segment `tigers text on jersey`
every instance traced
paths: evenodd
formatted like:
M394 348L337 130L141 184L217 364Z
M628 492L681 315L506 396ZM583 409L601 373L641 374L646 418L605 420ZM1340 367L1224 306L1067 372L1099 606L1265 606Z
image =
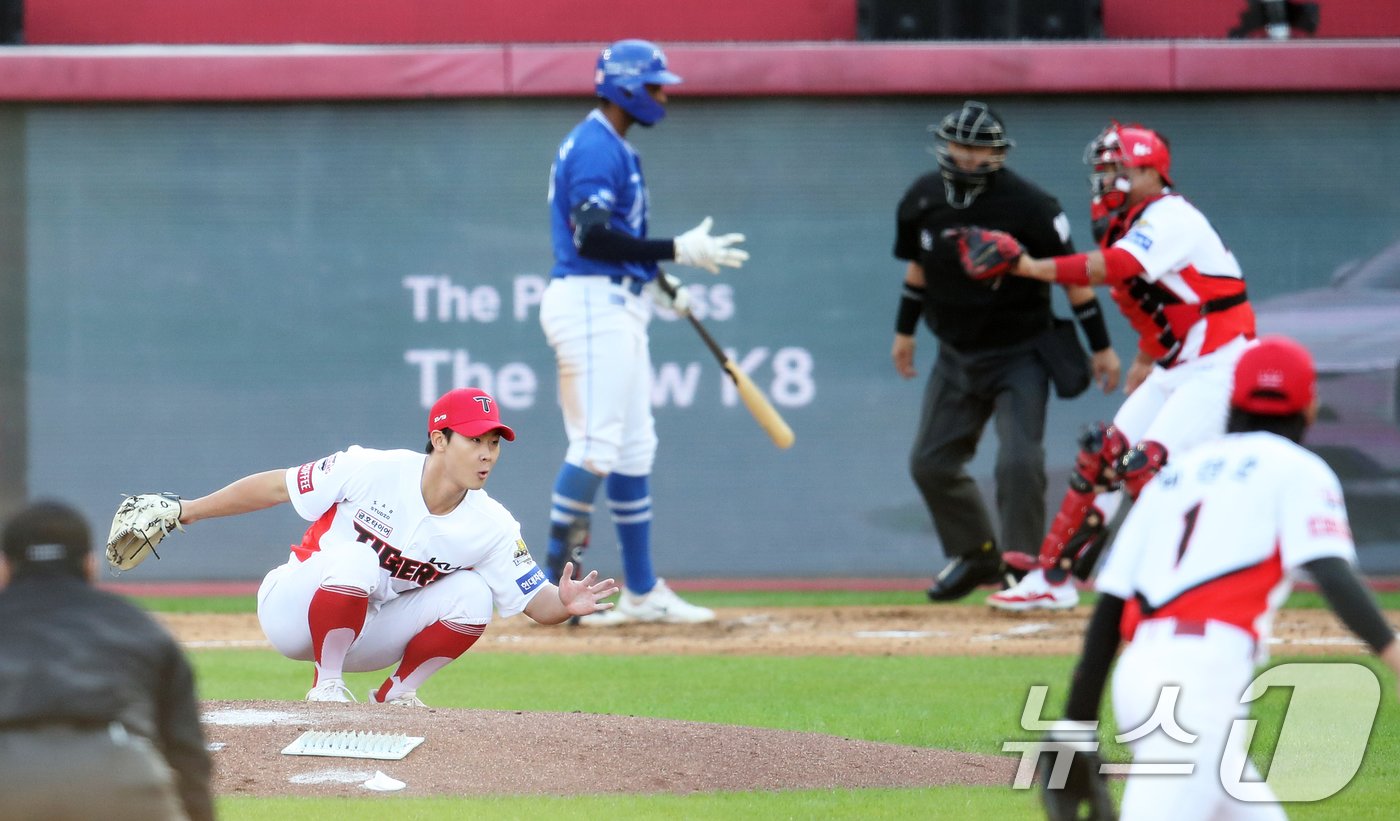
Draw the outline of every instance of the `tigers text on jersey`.
M590 201L610 212L609 228L636 238L647 237L649 213L649 199L637 153L625 139L616 132L599 110L595 109L562 141L552 168L548 197L551 211L551 234L556 263L552 271L554 277L576 275L632 276L645 281L654 278L658 267L655 261L613 261L585 258L578 253L571 216L574 209Z
M1128 514L1096 583L1097 589L1127 601L1122 625L1124 638L1130 638L1140 619L1214 620L1231 624L1251 633L1262 658L1274 616L1291 588L1291 571L1316 558L1339 557L1355 562L1355 552L1338 478L1321 458L1284 438L1265 432L1231 434L1171 457L1169 463L1147 487Z
M1166 316L1182 345L1179 362L1208 354L1241 335L1252 338L1254 331L1253 309L1246 303L1201 316L1199 305L1244 292L1244 279L1239 263L1207 219L1197 208L1179 194L1169 193L1147 204L1125 233L1112 245L1131 254L1145 269L1137 278L1146 286L1159 291ZM1141 336L1156 337L1157 330L1146 316L1135 316L1137 299L1129 293L1132 281L1112 288L1113 296ZM1149 350L1156 357L1165 351Z
M520 612L546 581L521 538L519 525L505 508L481 490L471 490L452 512L442 515L430 514L422 497L421 482L426 455L406 450L378 450L352 446L342 452L286 470L286 481L293 506L301 517L313 522L293 551L301 560L318 551L375 551L380 568L379 585L371 595L371 602L393 599L400 593L430 584L444 575L464 568L480 573L491 589L497 609L503 618Z

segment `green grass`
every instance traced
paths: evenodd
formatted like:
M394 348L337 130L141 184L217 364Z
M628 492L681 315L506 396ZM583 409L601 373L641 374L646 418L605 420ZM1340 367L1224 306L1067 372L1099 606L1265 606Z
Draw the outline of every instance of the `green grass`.
M326 800L229 798L217 802L221 818L242 821L346 821L350 819L378 819L386 816L385 800L393 800L391 816L396 821L447 821L451 819L489 819L493 821L550 818L620 821L654 821L658 819L694 819L698 821L771 821L775 819L922 819L960 821L987 819L1015 821L1044 818L1033 794L1011 794L1003 789L962 787L933 790L886 789L850 791L817 790L770 793L751 792L685 796L658 795L507 798L440 799L397 799L375 798Z
M1001 755L1001 742L1032 738L1018 724L1029 686L1050 685L1047 715L1059 715L1074 661L1073 657L627 656L482 654L465 656L434 677L421 693L433 706L532 711L581 711L767 727L869 740ZM1043 818L1035 793L1004 788L950 787L902 790L879 789L628 796L441 798L386 796L329 800L219 797L222 819L380 819L389 800L395 820L478 818L503 819L539 817L633 819L907 818L1012 820ZM1392 731L1399 716L1393 677L1374 659L1349 655L1379 672L1384 698L1361 774L1339 794L1319 803L1286 805L1294 819L1386 819L1400 816L1400 735ZM310 667L265 650L193 650L201 698L225 700L299 700L310 684ZM713 607L847 606L929 606L920 590L876 592L697 592L686 597ZM141 605L165 612L253 613L252 596L180 599L144 598ZM1289 697L1273 690L1254 707L1260 723L1254 749L1256 759L1266 763L1276 743ZM1127 761L1126 750L1112 741L1113 726L1105 705L1104 754L1108 760ZM358 695L382 679L382 674L350 674L349 684ZM1297 593L1287 606L1311 608L1326 606L1315 593ZM1382 607L1400 609L1400 592L1377 595ZM937 607L981 606L982 591L961 603Z
M1053 693L1067 685L1071 658L883 656L879 657L647 656L526 655L485 653L463 657L431 680L419 694L433 706L502 710L569 711L646 716L786 729L1000 755L1000 740L1025 736L1016 725L1029 683L1050 683ZM290 662L269 650L202 650L193 652L202 699L301 699L310 683L310 664ZM382 674L349 674L346 681L357 696L382 680Z

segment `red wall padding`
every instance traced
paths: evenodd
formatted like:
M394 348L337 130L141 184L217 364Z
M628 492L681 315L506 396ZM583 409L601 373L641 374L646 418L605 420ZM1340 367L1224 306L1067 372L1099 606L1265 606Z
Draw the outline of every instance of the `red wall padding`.
M538 0L26 0L25 38L28 44L273 44L290 43L395 44L573 42L603 43L626 37L641 37L664 42L697 41L854 40L857 0Z
M1395 41L1182 41L1033 44L930 44L890 43L676 45L668 48L672 67L686 79L673 93L715 96L814 95L900 95L1384 91L1400 91L1400 49ZM403 47L309 46L281 47L32 47L0 50L0 100L73 101L217 101L542 96L590 96L596 46L527 46Z

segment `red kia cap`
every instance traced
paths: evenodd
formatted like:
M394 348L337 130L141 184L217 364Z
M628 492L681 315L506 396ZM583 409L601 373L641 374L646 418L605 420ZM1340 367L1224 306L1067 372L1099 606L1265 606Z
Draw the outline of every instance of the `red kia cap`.
M1281 336L1264 337L1244 352L1236 366L1231 403L1233 407L1254 414L1273 416L1285 416L1303 412L1311 405L1316 396L1316 379L1314 362L1308 350L1292 339Z
M446 428L465 436L476 437L492 431L499 431L502 437L512 442L515 438L514 430L500 422L498 404L494 398L479 388L460 388L447 392L434 403L429 414L428 433Z

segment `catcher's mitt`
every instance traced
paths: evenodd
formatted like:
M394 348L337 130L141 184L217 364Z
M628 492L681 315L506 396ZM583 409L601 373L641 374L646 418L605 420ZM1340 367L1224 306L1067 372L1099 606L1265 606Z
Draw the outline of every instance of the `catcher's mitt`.
M119 570L132 569L146 559L148 555L155 555L155 547L174 529L184 530L179 521L182 509L179 497L170 493L144 494L127 497L116 511L106 545L106 558L112 567Z
M991 279L1008 273L1026 250L1016 238L1006 232L973 226L946 229L942 235L944 239L956 241L960 261L966 273L975 280Z

